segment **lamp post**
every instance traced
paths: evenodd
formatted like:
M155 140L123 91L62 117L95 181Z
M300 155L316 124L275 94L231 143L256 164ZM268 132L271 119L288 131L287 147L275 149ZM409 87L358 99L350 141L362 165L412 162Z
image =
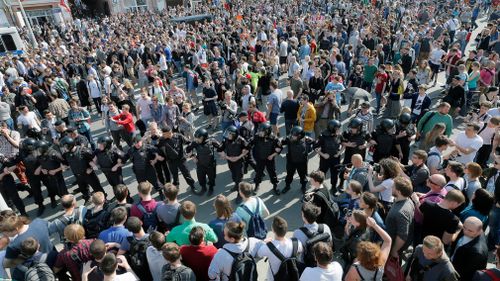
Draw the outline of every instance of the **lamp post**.
M35 36L34 35L31 25L31 24L26 14L23 6L21 0L18 0L19 8L20 6L21 13L26 24L28 28L28 35L30 38L31 43L32 41L33 48L38 48L38 44Z

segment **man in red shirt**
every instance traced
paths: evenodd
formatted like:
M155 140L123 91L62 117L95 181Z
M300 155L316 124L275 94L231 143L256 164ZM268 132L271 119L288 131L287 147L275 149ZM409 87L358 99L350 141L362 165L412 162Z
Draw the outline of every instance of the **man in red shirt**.
M375 77L376 79L375 91L376 99L376 114L378 115L380 110L381 104L382 96L385 91L388 79L388 75L385 71L385 65L380 65L377 73Z
M133 117L131 113L130 114L130 109L129 105L125 104L122 107L122 112L119 114L110 118L111 121L123 126L124 130L120 131L123 133L122 139L123 138L129 147L132 146L132 137L135 131L135 127Z
M192 245L185 245L180 248L181 257L184 264L192 269L196 276L196 280L201 281L206 281L210 280L208 276L208 269L211 262L213 258L217 252L217 248L211 244L207 246L204 240L205 232L201 226L196 226L191 229L189 236L189 240Z

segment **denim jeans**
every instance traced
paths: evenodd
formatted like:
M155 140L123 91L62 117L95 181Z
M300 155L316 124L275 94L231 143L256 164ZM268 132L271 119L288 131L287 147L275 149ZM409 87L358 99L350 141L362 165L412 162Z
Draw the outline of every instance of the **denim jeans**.
M499 241L500 219L500 208L496 204L492 209L490 213L489 220L489 233L487 239L489 251L495 249L495 247L500 241Z

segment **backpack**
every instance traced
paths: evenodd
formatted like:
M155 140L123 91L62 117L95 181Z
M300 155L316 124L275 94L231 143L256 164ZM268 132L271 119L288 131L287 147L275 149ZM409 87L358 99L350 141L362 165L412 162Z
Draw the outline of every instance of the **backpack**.
M183 265L177 268L171 268L171 265L168 263L163 266L162 271L162 275L161 280L164 281L191 281L192 271L190 268Z
M305 227L301 227L300 230L308 237L305 243L304 262L307 267L315 267L316 263L313 251L313 246L319 242L323 242L330 243L331 238L329 234L324 232L324 225L319 223L317 232L313 233Z
M422 123L422 124L421 128L419 132L422 135L417 139L415 140L418 141L423 137L422 134L425 127L429 121L433 118L436 113L434 110L433 112L432 112L428 115L424 121L420 120L419 124L421 121Z
M249 252L250 239L246 239L248 240L247 245L245 249L242 253L235 253L230 251L225 248L221 248L229 253L233 257L233 261L231 269L231 273L228 280L235 281L257 281L257 268L255 260L253 256Z
M250 220L248 222L247 236L250 237L254 237L260 239L264 239L267 235L267 231L266 226L264 220L260 214L260 200L256 197L257 202L257 206L255 212L256 213L252 213L249 208L245 205L243 204L241 205L242 209L246 211L250 216Z
M88 239L96 239L101 231L106 229L109 223L109 218L110 214L106 209L102 209L102 210L94 214L91 210L87 211L84 218L83 222L83 226L85 230L87 240Z
M286 259L283 255L275 246L272 242L268 242L267 245L269 249L281 262L281 263L277 272L273 274L274 280L279 281L299 281L301 275L305 267L303 263L297 261L298 241L296 238L291 238L293 246L292 255Z
M150 272L149 265L147 260L146 251L151 244L149 237L145 237L144 239L139 240L132 236L128 236L127 239L130 246L128 254L129 259L131 268L142 278L148 280L152 279Z
M158 225L158 220L156 210L158 203L155 208L152 212L148 212L140 202L135 206L140 210L140 211L143 215L142 220L143 224L143 228L148 234L152 231L157 230L156 229Z
M19 269L25 273L24 278L25 281L56 281L55 275L51 269L46 263L42 262L32 262L29 266L25 266L23 265L19 266Z
M326 220L325 221L320 223L326 223L330 228L341 225L339 223L339 208L337 203L333 201L329 195L328 194L328 198L323 192L319 191L314 193L314 194L318 196L324 201L327 208L326 210L322 210L322 212L325 211L325 215L322 217Z
M62 225L62 229L58 229L58 233L62 242L64 239L64 228L69 225L72 224L77 224L82 225L85 216L87 211L83 206L80 206L74 210L72 216L68 217L64 216L64 215L58 218Z
M170 230L174 228L176 226L180 225L180 206L177 211L177 212L174 222L169 224L165 224L165 226L166 230Z

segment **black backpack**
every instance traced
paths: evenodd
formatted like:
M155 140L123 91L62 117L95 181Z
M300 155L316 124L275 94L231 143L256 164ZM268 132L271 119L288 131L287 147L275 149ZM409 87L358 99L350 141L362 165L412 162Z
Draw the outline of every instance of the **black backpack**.
M146 252L147 248L152 244L148 236L143 239L139 240L133 236L129 236L127 239L130 246L128 254L130 265L134 272L138 275L145 280L151 280L152 278L150 271L149 266L147 259Z
M297 260L298 242L297 238L291 238L293 245L292 255L286 259L283 255L275 246L272 242L268 242L267 245L269 249L281 262L281 263L277 272L273 274L275 281L299 281L300 277L302 273L305 268L305 265Z
M267 229L264 220L261 215L260 212L260 201L258 198L254 198L257 200L257 206L255 212L252 213L250 209L247 206L243 204L241 205L242 209L246 211L250 216L250 219L248 223L247 236L250 237L254 237L260 239L265 239L267 235Z
M24 273L24 281L55 281L56 279L54 274L50 267L44 262L42 262L46 260L46 255L38 261L32 261L28 264L18 266L19 270Z
M313 233L305 227L301 227L300 229L308 238L304 246L304 262L307 267L315 267L316 263L313 251L313 246L319 242L325 242L330 244L331 238L329 234L324 232L324 225L319 223L317 232Z
M173 222L169 224L165 224L164 228L165 228L166 231L170 231L171 230L175 227L179 225L180 225L180 206L177 211L176 216L174 222Z
M100 232L106 229L109 225L109 219L110 215L107 209L103 209L98 212L94 213L90 210L86 212L85 217L83 221L83 226L85 230L86 238L89 239L93 239L97 238Z
M246 239L248 240L247 245L244 251L240 253L235 253L230 251L225 248L221 248L229 253L233 257L233 261L231 271L229 278L230 281L257 281L258 276L256 263L254 258L249 252L250 239Z
M162 271L162 276L161 280L164 281L189 281L193 280L191 278L194 274L190 268L183 265L177 268L172 268L170 264L168 263L163 266ZM141 277L141 280L152 280L152 278L150 279L142 279Z
M158 223L158 219L156 211L157 206L158 208L158 203L155 208L152 212L148 212L140 202L139 203L135 205L143 215L142 220L143 224L143 228L145 232L149 233L157 229Z

